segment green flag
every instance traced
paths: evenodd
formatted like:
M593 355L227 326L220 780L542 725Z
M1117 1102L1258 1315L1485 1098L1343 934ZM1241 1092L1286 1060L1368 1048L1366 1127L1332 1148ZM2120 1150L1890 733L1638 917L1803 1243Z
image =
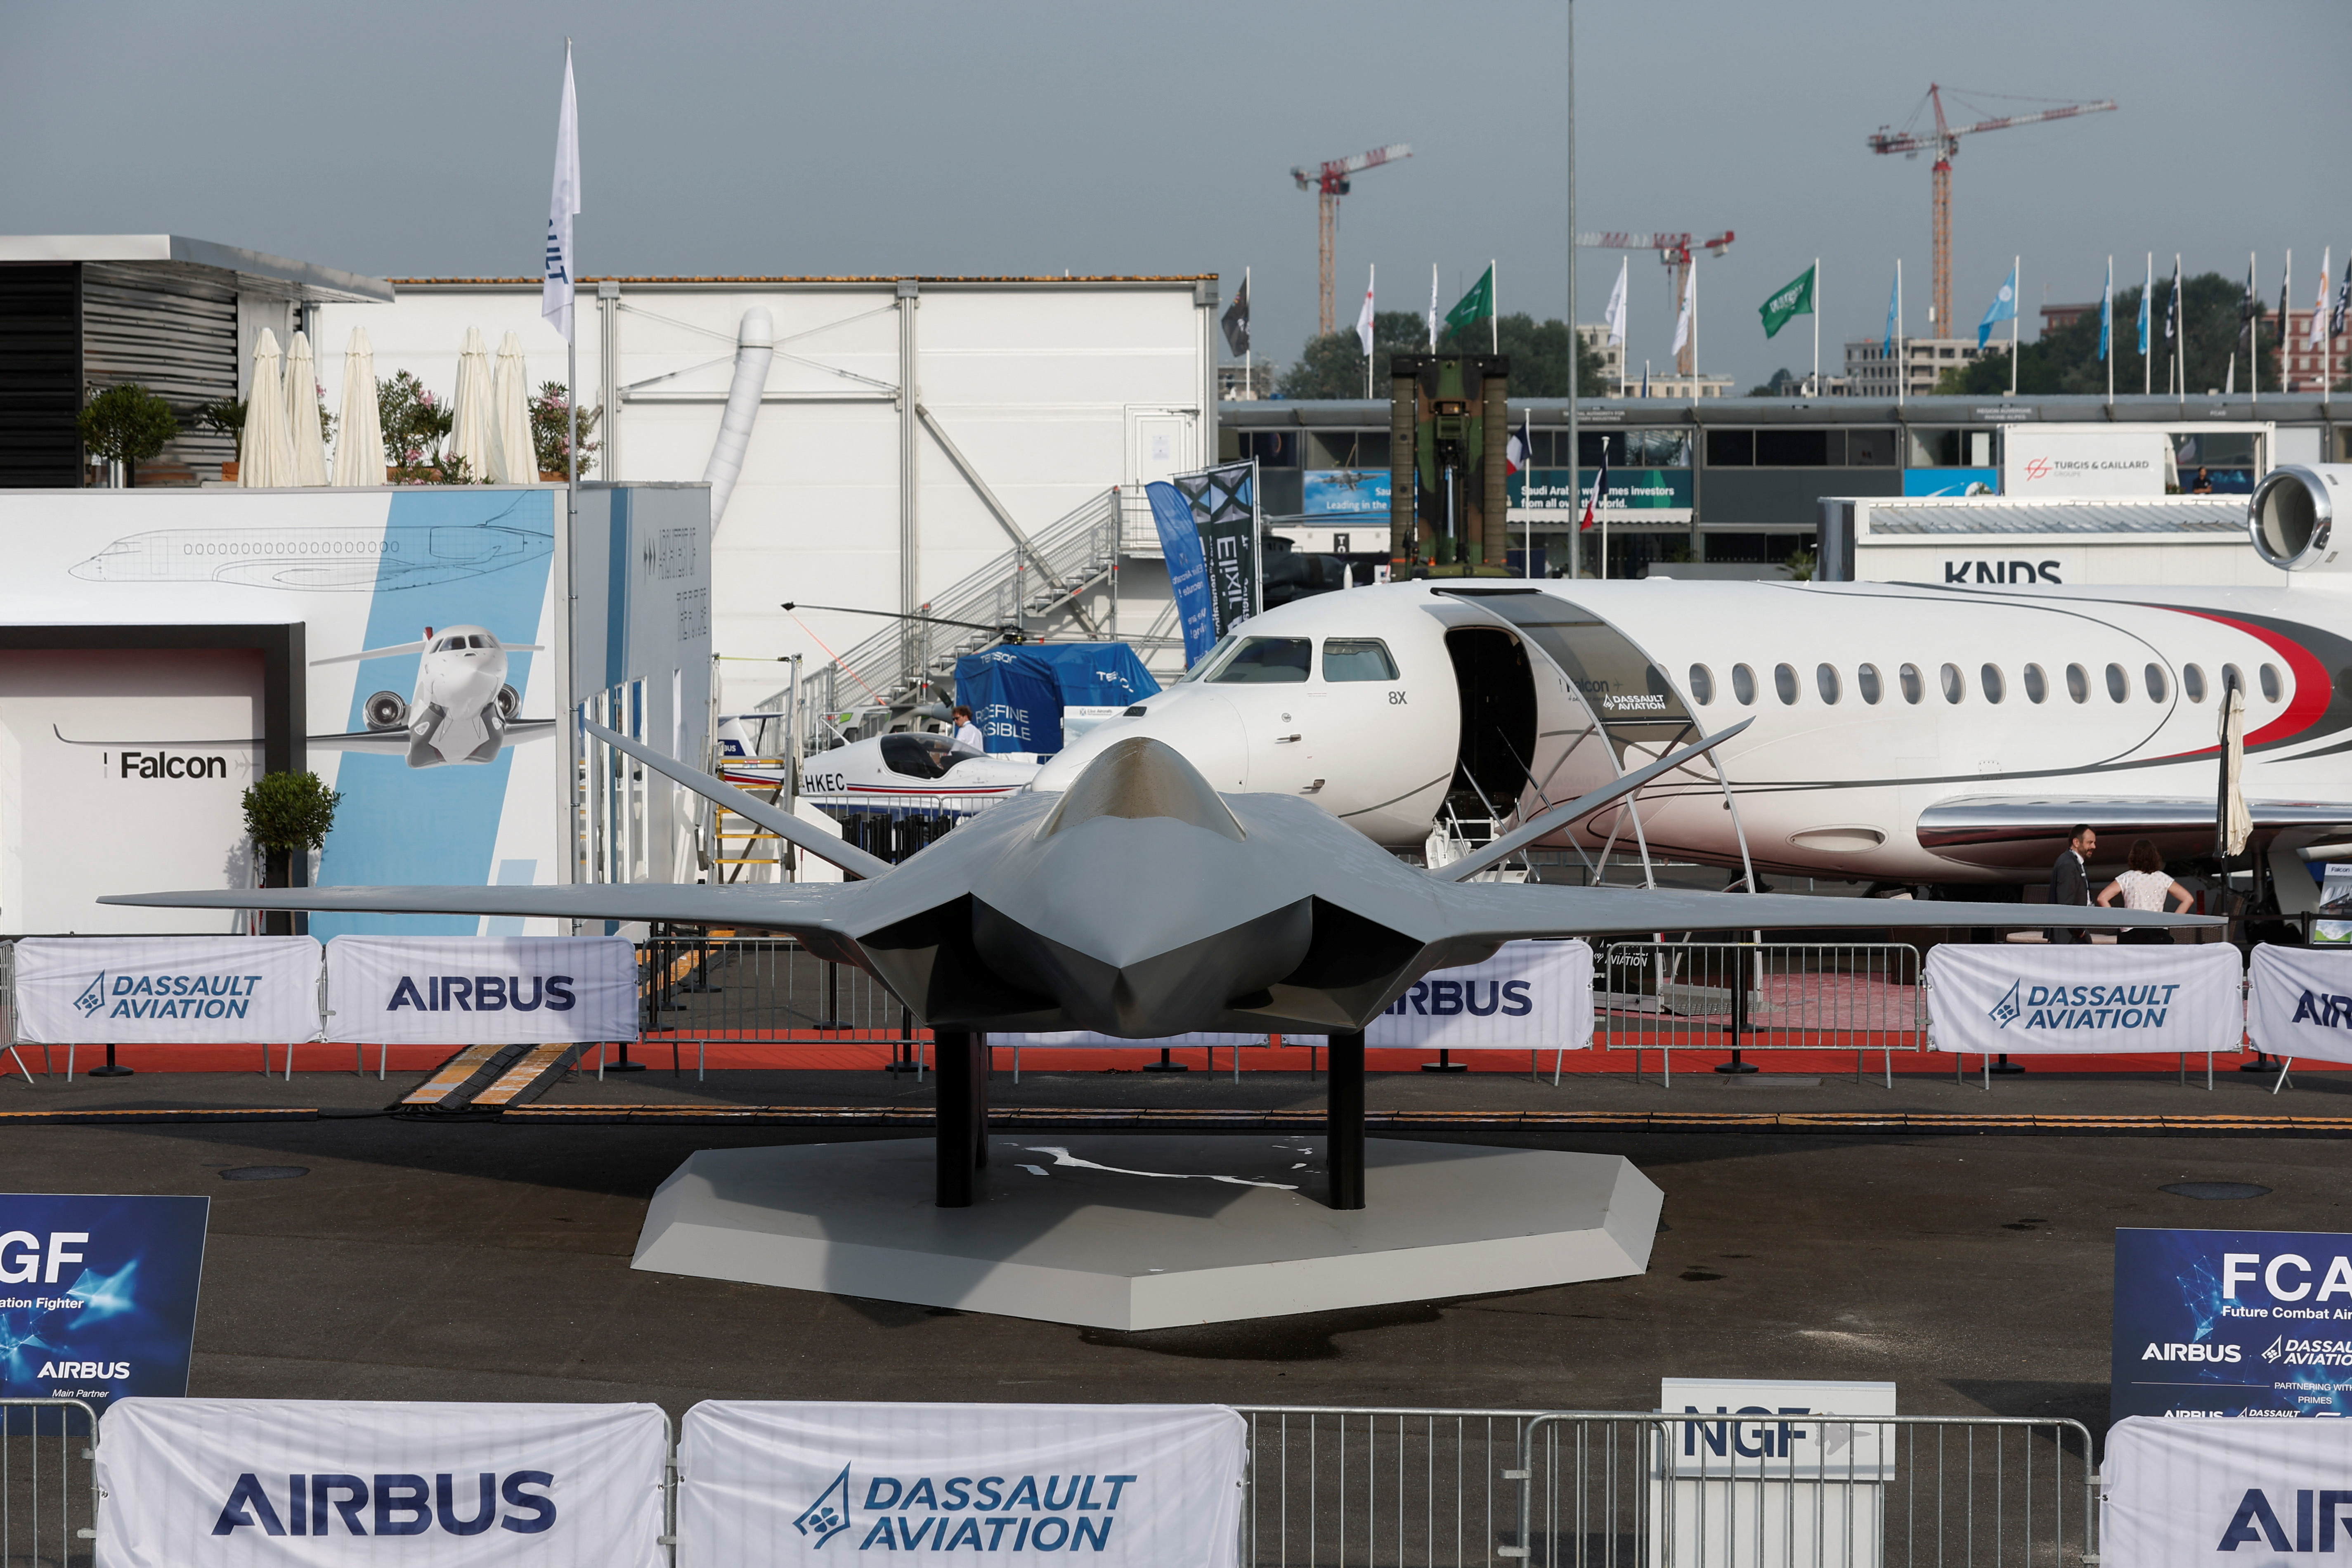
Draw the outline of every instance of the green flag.
M1447 313L1444 323L1449 330L1465 330L1479 320L1495 316L1494 289L1494 270L1491 265L1481 278Z
M1769 341L1790 321L1796 316L1813 313L1817 263L1772 296L1759 309Z

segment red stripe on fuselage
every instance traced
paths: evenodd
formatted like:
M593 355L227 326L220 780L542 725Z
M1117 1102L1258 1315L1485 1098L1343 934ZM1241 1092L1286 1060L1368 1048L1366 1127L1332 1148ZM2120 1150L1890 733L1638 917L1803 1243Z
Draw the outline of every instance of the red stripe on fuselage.
M2326 711L2333 695L2332 681L2320 659L2301 645L2268 628L2218 613L2172 606L2158 606L2224 625L2260 640L2288 664L2294 681L2290 703L2274 721L2243 738L2248 750L2291 740L2313 724Z

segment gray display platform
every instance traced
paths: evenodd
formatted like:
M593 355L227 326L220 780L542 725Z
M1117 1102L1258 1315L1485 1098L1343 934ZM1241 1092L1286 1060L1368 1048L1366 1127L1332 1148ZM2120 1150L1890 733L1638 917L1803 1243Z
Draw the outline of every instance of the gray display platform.
M697 1152L654 1195L632 1266L638 1268L1128 1331L1510 1290L1640 1273L1647 1266L1663 1193L1623 1157L1371 1139L1365 1208L1343 1213L1326 1207L1320 1137L992 1134L976 1201L969 1209L934 1206L933 1142L928 1139Z

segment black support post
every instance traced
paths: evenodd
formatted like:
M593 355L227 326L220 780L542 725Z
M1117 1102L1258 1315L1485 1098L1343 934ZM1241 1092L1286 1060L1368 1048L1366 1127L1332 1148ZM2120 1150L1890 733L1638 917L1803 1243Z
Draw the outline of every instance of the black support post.
M1328 1046L1327 1136L1329 1205L1337 1210L1359 1210L1365 1207L1366 1144L1365 1140L1365 1035L1361 1032L1331 1034Z
M968 1031L940 1029L935 1032L936 1063L936 1207L968 1207L973 1203L977 1153L975 1133L979 1119L976 1037Z
M974 1169L984 1169L988 1165L987 1122L992 1071L992 1056L984 1033L975 1033L970 1037L973 1061L971 1110L973 1163Z

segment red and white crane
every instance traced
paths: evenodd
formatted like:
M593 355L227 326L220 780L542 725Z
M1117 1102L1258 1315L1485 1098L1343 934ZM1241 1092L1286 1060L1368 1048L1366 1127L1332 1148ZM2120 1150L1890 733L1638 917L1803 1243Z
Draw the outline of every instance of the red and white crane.
M1412 156L1411 145L1400 143L1324 163L1315 168L1297 166L1290 171L1298 189L1315 191L1318 196L1318 335L1334 331L1334 256L1339 200L1351 189L1350 175Z
M1674 269L1671 298L1678 310L1695 248L1704 249L1712 257L1719 258L1735 240L1735 232L1729 229L1705 239L1689 233L1580 232L1574 237L1577 247L1629 250L1656 250L1661 263ZM1686 346L1677 357L1677 370L1682 374L1691 373L1691 349Z
M2055 105L2035 111L1988 118L1968 125L1948 124L1942 107L1939 85L1932 83L1926 97L1899 131L1883 125L1866 139L1870 150L1878 154L1900 153L1914 159L1922 152L1934 153L1931 195L1933 242L1932 297L1934 336L1950 337L1956 334L1950 310L1950 161L1963 135L2078 117L2083 114L2115 110L2118 106L2113 100ZM1933 132L1916 126L1922 110L1933 109Z

